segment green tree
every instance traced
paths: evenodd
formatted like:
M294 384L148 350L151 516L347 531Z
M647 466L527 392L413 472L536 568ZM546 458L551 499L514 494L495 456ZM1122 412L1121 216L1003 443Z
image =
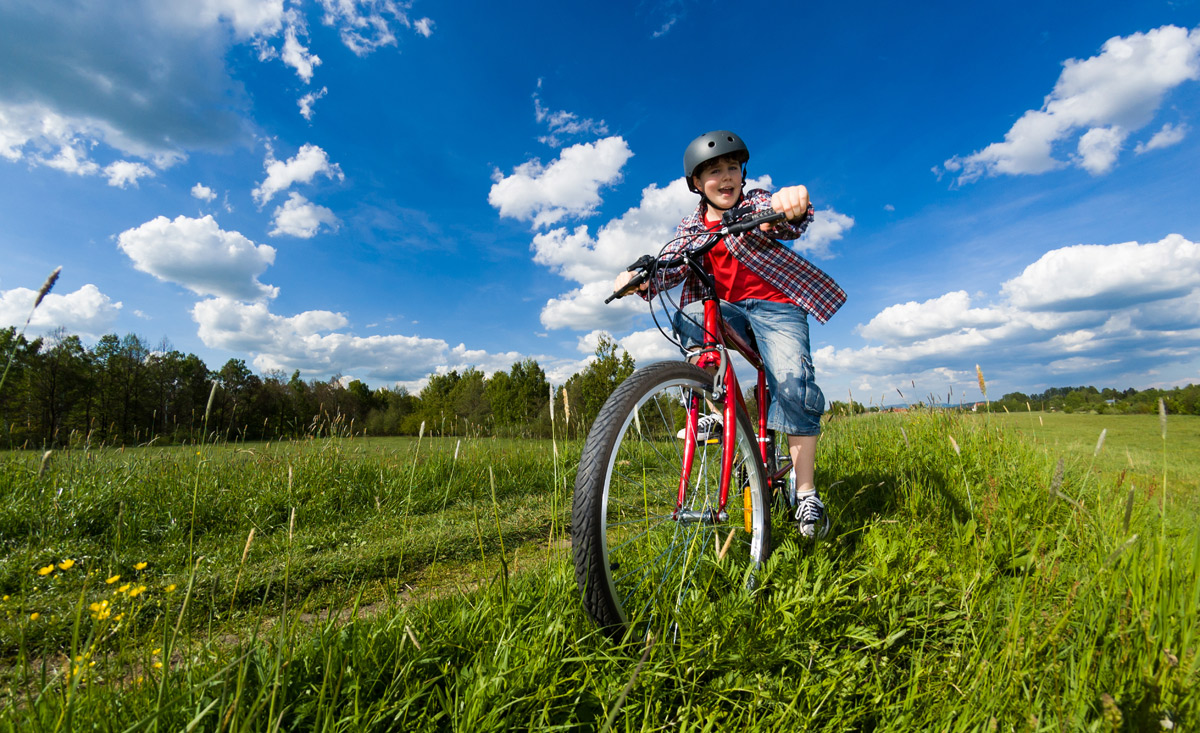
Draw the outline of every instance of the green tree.
M603 333L599 338L595 352L595 359L581 372L571 377L565 386L572 404L572 409L578 411L578 416L573 416L581 426L590 426L605 401L615 388L636 369L634 359L612 339Z
M90 357L77 336L66 334L65 330L59 329L51 336L49 348L44 344L28 374L30 385L30 396L37 406L42 441L43 445L67 444L69 433L74 430L87 431L83 408L91 389Z

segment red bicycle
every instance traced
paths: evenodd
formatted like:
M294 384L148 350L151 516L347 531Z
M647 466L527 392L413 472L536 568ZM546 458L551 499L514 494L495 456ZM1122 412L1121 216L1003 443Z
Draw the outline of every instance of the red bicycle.
M674 255L644 256L627 269L638 272L622 292L611 295L606 301L634 292L660 269L686 267L698 276L704 293L703 346L689 355L696 361L663 361L638 369L610 395L588 433L575 484L571 530L576 580L589 615L615 639L629 632L641 636L657 628L680 633L703 607L738 598L741 590L754 588L756 572L771 553L771 506L791 501L786 481L792 465L784 443L778 451L765 422L770 399L763 364L754 346L725 326L712 278L704 267L704 256L723 237L785 218L770 209L757 213L735 210L725 213L723 227L702 244ZM756 421L751 421L730 356L730 349L738 351L757 372ZM698 427L701 415L715 408L724 417L720 435L706 436Z

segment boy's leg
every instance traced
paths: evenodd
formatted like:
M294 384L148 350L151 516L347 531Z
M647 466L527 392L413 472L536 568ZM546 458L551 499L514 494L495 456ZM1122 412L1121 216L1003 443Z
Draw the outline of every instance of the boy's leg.
M796 475L796 492L797 496L815 491L815 459L817 444L819 436L800 436L788 435L789 452Z

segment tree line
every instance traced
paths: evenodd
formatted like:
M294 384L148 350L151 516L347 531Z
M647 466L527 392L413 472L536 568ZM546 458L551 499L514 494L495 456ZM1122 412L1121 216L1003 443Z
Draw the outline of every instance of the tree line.
M232 359L213 371L197 355L178 351L165 339L152 348L140 335L104 335L89 349L79 337L61 331L30 341L12 327L0 330L0 358L6 359L6 372L0 387L0 448L30 448L163 444L212 440L268 440L339 434L396 435L479 435L513 437L581 436L613 389L636 368L633 359L610 339L601 337L590 365L553 389L537 360L525 359L489 376L474 368L432 374L421 391L414 395L402 386L373 389L360 380L302 380L299 372L254 374L242 359Z
M1168 390L1153 388L1140 391L1132 388L1121 391L1111 388L1098 389L1093 386L1063 387L1051 388L1039 393L1027 395L1020 392L1009 393L991 405L992 409L1006 409L1011 412L1030 410L1057 411L1069 413L1084 412L1103 414L1145 414L1157 412L1159 400L1163 401L1165 409L1172 414L1200 415L1200 385L1189 384L1183 387L1176 387Z

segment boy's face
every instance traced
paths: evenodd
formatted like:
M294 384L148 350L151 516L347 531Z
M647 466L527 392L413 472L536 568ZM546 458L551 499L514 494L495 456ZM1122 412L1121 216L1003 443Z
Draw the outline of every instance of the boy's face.
M693 179L694 184L705 196L714 208L724 211L733 208L741 196L742 182L742 164L733 156L726 156L704 163L698 170Z

